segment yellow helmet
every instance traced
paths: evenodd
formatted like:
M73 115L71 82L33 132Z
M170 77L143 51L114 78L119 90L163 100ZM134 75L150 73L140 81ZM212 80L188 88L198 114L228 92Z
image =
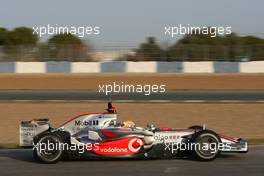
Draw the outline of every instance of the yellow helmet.
M135 123L132 121L128 121L130 120L123 122L122 127L126 128L130 128L135 126Z

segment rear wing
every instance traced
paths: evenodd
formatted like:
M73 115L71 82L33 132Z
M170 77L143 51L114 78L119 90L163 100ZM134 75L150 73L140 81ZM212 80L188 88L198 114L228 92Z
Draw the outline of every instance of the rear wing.
M33 138L37 135L43 132L48 130L50 127L49 119L33 119L35 120L27 121L22 121L20 124L20 146L23 147L29 147L33 146Z

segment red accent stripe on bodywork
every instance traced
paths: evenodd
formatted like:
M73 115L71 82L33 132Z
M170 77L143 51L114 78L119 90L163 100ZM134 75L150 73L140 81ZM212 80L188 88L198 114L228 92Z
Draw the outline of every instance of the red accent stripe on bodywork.
M116 138L117 136L117 135L111 132L105 131L100 132L106 137L109 138Z
M176 129L172 131L183 132L192 132L196 130L193 129Z
M192 132L196 130L192 129L180 129L166 128L159 128L160 131L169 131L182 132Z
M163 128L159 128L160 131L172 131L172 128L167 128L161 127Z
M221 135L219 135L221 139L222 138L236 143L237 142L239 142L233 138L227 136Z

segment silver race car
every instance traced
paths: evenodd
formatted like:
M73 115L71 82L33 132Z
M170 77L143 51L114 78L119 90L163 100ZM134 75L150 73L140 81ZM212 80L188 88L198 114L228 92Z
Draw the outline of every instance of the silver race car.
M78 115L65 122L60 128L51 128L48 119L37 119L29 121L22 121L20 127L20 145L23 147L33 147L33 153L36 160L46 163L55 163L65 158L80 159L125 158L182 158L186 157L204 161L214 160L221 152L235 152L244 153L248 152L247 142L241 138L232 138L217 133L202 126L195 125L185 129L173 128L160 128L150 125L144 128L136 126L132 121L127 121L122 123L118 123L116 110L112 103L108 103L108 107L106 112L91 112Z

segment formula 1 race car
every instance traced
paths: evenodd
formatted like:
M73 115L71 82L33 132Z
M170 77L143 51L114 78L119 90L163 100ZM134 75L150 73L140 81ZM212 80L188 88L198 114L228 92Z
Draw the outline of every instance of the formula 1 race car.
M92 112L79 115L74 117L67 121L60 128L51 128L48 119L37 119L29 121L22 121L20 127L20 145L23 147L33 147L33 154L36 159L44 163L55 163L65 158L75 158L79 159L86 158L90 159L111 158L171 158L188 157L200 160L207 161L215 159L221 152L235 152L246 153L248 150L247 142L240 138L233 138L218 134L213 131L201 126L193 126L186 129L168 128L158 128L153 125L148 125L146 128L138 127L131 121L127 121L122 123L118 123L116 110L112 105L112 103L108 103L108 107L106 112Z

